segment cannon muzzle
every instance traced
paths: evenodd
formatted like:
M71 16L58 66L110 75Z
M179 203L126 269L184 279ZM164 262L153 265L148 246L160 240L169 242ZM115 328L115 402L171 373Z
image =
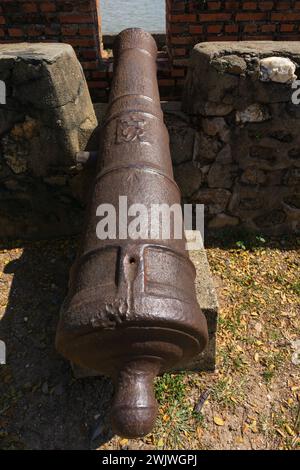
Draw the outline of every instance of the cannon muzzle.
M165 222L160 216L154 224L151 217L153 207L180 207L180 192L174 180L167 129L164 124L160 103L156 72L157 46L151 35L140 29L128 29L118 35L114 50L114 76L108 109L101 133L99 158L80 249L70 275L69 293L62 307L56 340L57 350L75 364L113 378L115 386L115 394L111 412L112 425L115 432L123 437L138 437L149 433L154 425L157 412L153 386L155 377L167 371L185 367L189 360L204 350L208 337L206 320L197 302L194 283L195 269L188 256L183 227L179 236L176 224L172 218L168 237L162 235ZM132 208L139 212L139 227L152 227L140 231L140 236L130 236L131 228L124 222L125 212L132 221ZM106 238L101 235L104 224L102 216L110 211L111 206L117 224ZM112 223L107 219L107 228Z

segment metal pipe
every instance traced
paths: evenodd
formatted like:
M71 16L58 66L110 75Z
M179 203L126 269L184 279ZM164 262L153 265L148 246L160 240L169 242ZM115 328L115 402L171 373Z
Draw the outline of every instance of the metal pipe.
M133 204L143 204L147 209L147 221L153 204L180 204L180 192L174 180L169 145L168 133L163 120L156 74L156 62L157 48L152 36L140 29L130 29L124 31L117 37L114 50L115 63L114 76L108 109L101 131L100 153L94 189L87 213L87 222L78 256L71 273L69 292L62 308L56 341L57 349L67 358L74 363L113 378L115 385L115 393L111 416L113 428L117 434L127 437L141 436L150 432L155 422L157 408L153 388L153 382L156 376L177 367L183 368L188 361L204 349L208 338L206 321L197 302L194 283L195 269L188 256L183 232L180 239L175 238L176 226L172 225L170 239L163 239L161 233L162 221L152 229L150 237L133 240L120 234L116 239L99 240L96 234L98 219L96 212L100 204L113 204L118 217L123 216L119 207L119 196L127 196L128 208Z

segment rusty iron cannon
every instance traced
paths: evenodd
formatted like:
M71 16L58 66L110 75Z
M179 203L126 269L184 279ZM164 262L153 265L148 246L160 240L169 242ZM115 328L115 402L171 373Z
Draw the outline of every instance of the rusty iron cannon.
M111 412L112 429L123 437L137 437L149 433L154 425L157 411L153 382L156 376L170 370L183 369L190 359L202 352L206 345L208 336L206 320L197 302L194 283L195 269L188 256L185 246L184 230L181 237L174 237L175 224L171 225L170 238L161 236L162 222L151 228L150 234L134 239L118 231L116 238L99 239L97 232L99 206L110 204L116 209L117 219L121 224L120 196L126 196L128 207L134 204L144 205L149 212L152 204L166 204L169 208L174 204L180 204L180 192L174 180L170 153L168 132L164 124L160 102L156 72L157 46L151 35L140 29L128 29L119 34L114 45L114 76L108 109L101 131L100 150L94 184L88 208L86 225L77 257L70 274L69 292L62 307L57 333L56 344L58 351L73 363L112 378L116 387Z

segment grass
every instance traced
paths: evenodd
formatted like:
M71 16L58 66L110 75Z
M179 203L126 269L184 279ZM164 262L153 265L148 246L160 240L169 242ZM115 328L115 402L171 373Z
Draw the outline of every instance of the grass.
M299 335L299 308L300 284L298 280L298 240L268 241L264 237L250 236L235 243L225 240L231 246L224 249L210 247L208 253L213 273L222 278L223 286L219 324L217 357L218 371L214 377L202 375L188 380L184 374L177 376L168 375L157 381L156 390L160 408L159 422L155 432L155 443L159 442L165 448L183 448L189 434L197 441L197 433L207 437L204 448L218 448L218 444L213 444L210 435L214 433L214 416L226 416L229 423L234 415L243 420L242 408L261 409L244 417L243 437L239 438L244 442L247 436L253 442L262 435L267 448L297 448L299 444L299 430L294 429L293 425L300 396L291 391L290 383L300 383L300 376L291 367L290 361L291 351L288 339ZM193 392L205 389L205 384L209 384L211 391L209 399L200 413L194 414L191 399ZM277 401L270 406L267 396L274 394L274 388L279 391ZM203 438L199 438L198 445L203 447ZM257 388L262 390L260 397ZM289 405L283 407L283 401Z
M176 400L171 400L171 402L166 406L161 407L159 416L154 431L154 444L161 449L167 449L171 448L176 449L186 449L187 442L187 438L194 430L192 409L184 402L180 402Z
M239 448L294 449L299 448L300 427L298 415L300 403L300 371L291 364L291 341L299 338L300 324L299 239L268 240L258 235L240 234L238 239L224 238L216 244L212 242L207 251L213 275L220 280L219 299L221 303L217 341L217 369L214 374L176 375L168 374L156 381L156 394L159 404L159 418L151 439L154 448L165 449L192 449L196 448L213 449ZM199 413L194 413L194 405L207 389L211 393Z
M185 394L185 383L184 385L185 374L180 373L178 374L166 374L162 377L157 377L155 385L155 392L156 398L159 404L163 403L170 398L174 400L180 401L184 398Z
M297 282L290 284L290 287L293 293L299 296L300 296L300 281L297 281Z
M196 425L203 425L204 418L201 413L195 413L191 405L187 399L187 385L188 379L185 373L177 374L166 374L162 377L156 378L155 390L156 398L160 406L159 415L153 434L153 441L159 449L165 449L172 448L179 449L185 449L187 444L187 436L191 435Z

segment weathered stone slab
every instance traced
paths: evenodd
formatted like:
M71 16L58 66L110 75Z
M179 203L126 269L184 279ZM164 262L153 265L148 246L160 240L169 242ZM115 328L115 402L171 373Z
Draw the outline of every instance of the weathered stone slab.
M0 45L0 79L6 83L7 93L7 105L1 106L1 123L7 122L7 113L12 127L3 131L3 124L0 128L0 136L5 132L8 136L4 151L4 161L7 155L14 152L13 147L18 141L18 137L23 137L22 145L28 144L27 158L23 155L21 169L25 167L28 172L38 176L45 176L50 166L69 164L74 161L75 154L85 146L97 123L85 78L83 72L72 47L66 44L35 44L21 43L17 44ZM14 122L10 115L13 111L18 115L18 122Z
M20 43L0 45L0 79L6 84L6 103L0 106L0 236L9 239L59 236L79 232L83 212L72 181L77 177L78 172L75 166L75 158L77 151L85 149L97 124L96 118L84 75L81 67L71 46L59 43L41 44Z
M219 309L217 295L205 249L196 251L190 252L190 256L196 267L196 289L198 302L207 320L209 336L209 342L206 350L192 361L187 368L187 370L196 371L213 371L215 368L216 342L217 327L218 311Z
M288 58L296 67L300 65L300 41L267 41L251 42L247 41L233 42L227 42L213 42L197 44L194 48L190 59L189 70L184 92L183 103L183 109L189 114L199 114L213 116L226 116L234 109L243 110L255 103L290 102L292 92L292 80L280 83L276 82L279 71L268 71L270 82L265 82L265 59L276 56L287 62ZM290 74L296 79L296 75ZM275 67L277 63L273 62Z

